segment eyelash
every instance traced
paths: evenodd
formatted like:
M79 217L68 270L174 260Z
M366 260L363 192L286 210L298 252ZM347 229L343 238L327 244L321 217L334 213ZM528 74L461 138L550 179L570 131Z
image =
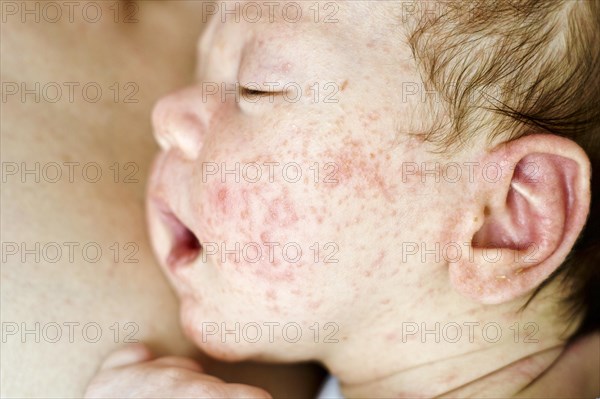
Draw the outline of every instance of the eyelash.
M240 86L239 90L241 95L250 97L253 96L262 96L271 95L275 94L275 92L271 92L252 89L248 88L249 87Z

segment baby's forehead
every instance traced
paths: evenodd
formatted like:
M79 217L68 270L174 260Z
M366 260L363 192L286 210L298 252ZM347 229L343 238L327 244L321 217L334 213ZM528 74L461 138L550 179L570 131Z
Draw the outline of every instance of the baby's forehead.
M335 40L354 39L357 34L362 37L371 36L382 40L393 37L395 32L389 29L398 28L400 19L396 15L395 1L354 1L348 0L326 1L277 1L259 2L247 0L243 1L226 1L207 5L204 18L212 19L211 24L221 25L217 30L230 33L237 31L245 40L259 36L263 39L271 40L275 39L286 40L296 39L303 40Z
M230 6L225 10L214 9L211 22L202 41L199 62L208 66L198 70L211 71L202 76L203 80L217 80L222 77L224 81L235 79L242 84L251 83L260 85L264 82L278 82L281 86L292 82L303 88L320 81L321 86L329 81L341 89L352 88L344 93L344 104L364 103L368 105L401 101L398 88L402 87L403 82L418 82L420 78L416 72L410 47L393 12L387 12L394 1L357 1L299 2L253 2L238 3L237 9ZM407 104L399 104L396 108L403 109ZM245 9L243 4L253 4Z

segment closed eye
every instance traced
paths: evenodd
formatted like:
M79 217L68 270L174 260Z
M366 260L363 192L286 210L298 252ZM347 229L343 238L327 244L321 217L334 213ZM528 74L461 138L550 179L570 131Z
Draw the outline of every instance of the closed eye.
M276 94L276 92L272 92L260 90L243 86L240 85L239 88L240 94L245 97L252 97L263 96L272 95Z

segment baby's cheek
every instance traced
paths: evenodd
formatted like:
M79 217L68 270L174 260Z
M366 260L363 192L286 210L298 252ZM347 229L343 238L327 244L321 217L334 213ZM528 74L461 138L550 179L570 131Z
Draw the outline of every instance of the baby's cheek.
M315 262L310 236L315 234L317 219L311 211L310 201L303 195L304 191L300 183L292 184L285 182L229 182L217 181L206 186L206 206L202 207L202 217L205 221L206 240L215 242L219 252L211 255L223 273L234 271L237 275L241 274L248 275L271 282L293 282L300 271Z

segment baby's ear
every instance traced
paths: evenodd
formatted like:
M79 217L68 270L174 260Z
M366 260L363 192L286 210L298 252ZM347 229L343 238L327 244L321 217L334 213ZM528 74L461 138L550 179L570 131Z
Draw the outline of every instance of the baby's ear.
M590 162L584 151L573 141L553 135L530 135L500 145L486 156L483 167L488 171L491 164L502 173L490 179L487 173L476 174L482 178L476 182L477 196L474 213L478 218L479 222L470 233L470 254L449 265L450 280L455 289L464 295L483 303L499 303L509 301L530 292L543 282L565 259L572 248L586 221L590 204Z

